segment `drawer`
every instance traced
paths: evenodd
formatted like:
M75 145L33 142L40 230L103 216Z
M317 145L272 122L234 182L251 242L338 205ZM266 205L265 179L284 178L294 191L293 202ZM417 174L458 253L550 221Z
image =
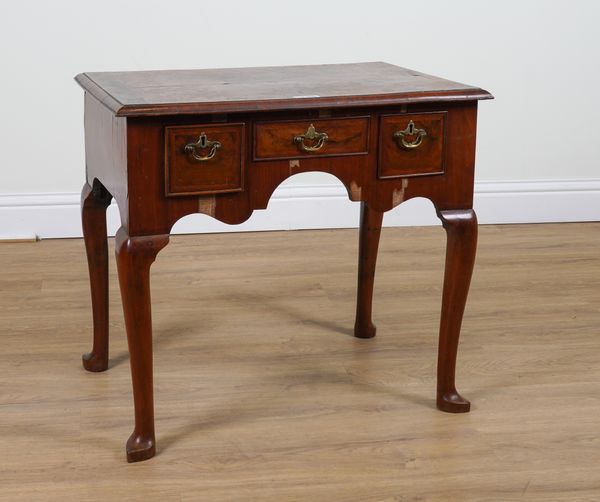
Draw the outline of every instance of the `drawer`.
M199 194L208 194L241 191L243 187L244 165L244 133L245 127L242 122L237 124L169 126L165 128L165 175L167 196L179 196Z
M445 124L446 112L388 115L381 116L380 124L378 178L386 178L439 174L444 173L444 160Z
M368 153L369 117L353 117L349 118L324 119L289 121L259 122L254 125L254 160L277 159L292 159L306 157L319 157L364 154Z

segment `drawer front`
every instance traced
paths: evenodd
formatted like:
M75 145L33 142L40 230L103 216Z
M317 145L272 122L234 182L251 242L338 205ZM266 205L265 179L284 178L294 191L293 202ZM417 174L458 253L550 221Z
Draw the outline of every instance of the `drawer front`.
M254 125L254 160L277 159L292 159L306 157L319 157L364 154L368 153L369 117L354 117L348 118L266 122L259 122Z
M445 124L446 112L388 115L381 116L380 128L378 174L379 178L387 178L439 174L444 173L444 162Z
M213 124L181 126L168 126L165 130L165 154L166 196L179 196L199 194L208 194L241 191L243 187L244 163L244 133L245 127L243 123L217 125Z

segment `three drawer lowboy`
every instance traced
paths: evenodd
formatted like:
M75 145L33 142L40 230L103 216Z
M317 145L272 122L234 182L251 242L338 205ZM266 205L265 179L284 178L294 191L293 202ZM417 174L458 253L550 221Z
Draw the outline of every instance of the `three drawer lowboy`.
M274 189L289 176L307 171L322 171L336 176L345 185L350 199L361 203L356 320L354 330L356 337L371 338L376 334L371 314L374 276L383 213L415 196L431 199L448 235L440 328L437 379L437 408L447 412L469 412L470 404L455 388L455 367L460 329L476 252L477 222L472 206L473 196L477 101L493 97L487 91L384 63L228 69L132 72L82 73L75 78L85 91L86 180L81 199L83 230L90 274L94 333L92 352L83 356L84 368L96 372L108 369L108 264L106 210L114 197L118 206L122 224L116 235L116 258L129 347L135 411L135 428L125 447L130 462L148 459L155 454L151 308L149 270L159 251L167 245L173 224L187 214L202 212L230 225L248 220L254 210L265 208Z

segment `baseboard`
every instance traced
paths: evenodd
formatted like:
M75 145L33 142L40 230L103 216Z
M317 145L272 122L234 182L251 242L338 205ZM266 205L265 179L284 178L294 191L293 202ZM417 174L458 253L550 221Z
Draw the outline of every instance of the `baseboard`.
M491 224L600 221L600 179L583 180L485 181L475 183L475 207L481 224ZM341 184L291 185L278 188L271 199L267 210L255 212L247 222L236 226L228 226L202 214L186 216L175 225L172 233L199 233L331 228L350 228L358 226L358 204L349 202L346 191ZM33 194L0 194L0 239L64 238L81 236L79 193ZM396 226L439 225L432 203L421 198L409 200L385 215L384 226ZM114 203L108 210L108 232L113 235L119 225L118 211Z

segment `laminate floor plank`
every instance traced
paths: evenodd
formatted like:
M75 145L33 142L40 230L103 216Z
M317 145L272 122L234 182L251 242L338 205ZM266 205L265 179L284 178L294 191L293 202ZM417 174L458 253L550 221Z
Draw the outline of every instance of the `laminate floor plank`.
M96 375L82 370L80 356L91 347L91 314L86 261L82 239L0 244L0 500L231 501L377 502L382 501L600 501L600 223L481 226L478 255L461 337L457 380L460 391L473 402L471 414L447 415L435 409L435 369L445 238L440 227L383 229L375 286L374 321L378 328L376 339L361 340L353 338L358 230L336 230L175 236L159 256L151 271L154 331L157 457L144 463L126 464L124 444L133 426L133 408L125 333L114 261L110 261L110 369Z

